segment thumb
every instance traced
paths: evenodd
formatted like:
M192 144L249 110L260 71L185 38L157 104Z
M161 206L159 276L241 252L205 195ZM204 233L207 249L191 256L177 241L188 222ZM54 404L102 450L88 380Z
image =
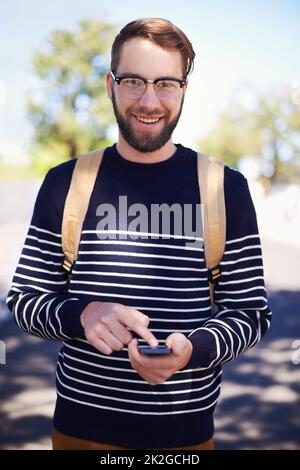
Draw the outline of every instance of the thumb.
M181 356L182 354L188 346L188 340L186 336L181 333L172 333L166 340L166 346L170 348L175 356Z

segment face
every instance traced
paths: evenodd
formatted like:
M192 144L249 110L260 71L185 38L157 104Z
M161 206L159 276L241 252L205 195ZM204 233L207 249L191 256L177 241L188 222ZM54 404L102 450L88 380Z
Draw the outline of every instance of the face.
M152 84L148 84L144 94L139 100L126 99L119 90L119 86L109 75L107 79L109 96L112 100L114 111L120 132L128 144L140 152L153 152L159 149L169 141L181 115L186 85L181 89L178 98L172 101L159 100L156 95ZM121 76L129 73L153 80L162 77L183 78L182 69L182 58L179 51L167 51L143 38L135 38L126 42L123 46L116 76ZM140 121L144 118L159 118L157 122L149 124Z

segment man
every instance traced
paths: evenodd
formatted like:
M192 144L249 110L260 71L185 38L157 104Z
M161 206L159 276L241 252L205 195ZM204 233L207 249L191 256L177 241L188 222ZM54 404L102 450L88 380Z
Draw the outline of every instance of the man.
M227 226L225 253L221 263L221 277L215 289L215 301L218 311L214 317L210 316L209 274L205 264L203 247L189 243L193 237L186 233L178 234L174 222L165 234L163 219L155 229L150 224L146 230L131 230L129 213L124 226L124 214L119 203L119 196L126 197L127 205L133 210L136 204L150 210L162 204L184 208L190 204L195 218L199 200L196 152L172 142L172 134L179 120L187 87L187 77L193 66L194 52L191 44L182 31L167 20L151 18L131 22L117 35L112 48L111 68L106 77L108 95L112 102L119 129L118 143L106 149L91 199L81 236L78 260L73 268L70 280L62 267L61 227L63 210L75 162L69 161L49 171L40 190L26 241L7 302L20 328L43 338L63 340L57 367L57 399L54 420L53 449L109 449L118 448L145 449L212 448L213 412L218 399L221 380L221 366L257 343L269 328L271 312L268 308L264 284L261 250L254 209L245 177L226 166L224 183ZM153 347L164 344L172 350L169 354L156 356L142 354L139 345ZM103 230L103 204L113 206L116 216L116 224Z

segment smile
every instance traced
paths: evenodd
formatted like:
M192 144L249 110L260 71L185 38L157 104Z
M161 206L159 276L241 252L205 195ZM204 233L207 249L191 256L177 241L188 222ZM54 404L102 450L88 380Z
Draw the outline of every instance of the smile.
M153 126L155 125L161 120L162 116L154 118L148 118L140 116L133 115L137 121L143 125L143 124L147 126Z

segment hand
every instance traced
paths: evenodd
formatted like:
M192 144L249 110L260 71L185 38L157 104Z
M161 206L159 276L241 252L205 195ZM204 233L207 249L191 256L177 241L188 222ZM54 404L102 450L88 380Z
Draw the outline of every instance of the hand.
M83 311L80 317L81 324L82 324L87 341L99 351L104 354L109 355L114 351L119 351L131 341L133 337L128 328L136 333L146 341L150 346L155 347L158 345L158 341L148 328L150 318L134 308L117 303L101 302L96 301L89 304Z
M139 353L138 348L138 343L137 339L133 339L129 344L128 348L130 361L132 366L139 374L143 378L151 385L159 384L164 382L176 372L182 369L189 361L191 357L193 347L191 342L187 337L180 333L173 333L166 339L166 346L170 348L172 352L166 355L154 357Z

